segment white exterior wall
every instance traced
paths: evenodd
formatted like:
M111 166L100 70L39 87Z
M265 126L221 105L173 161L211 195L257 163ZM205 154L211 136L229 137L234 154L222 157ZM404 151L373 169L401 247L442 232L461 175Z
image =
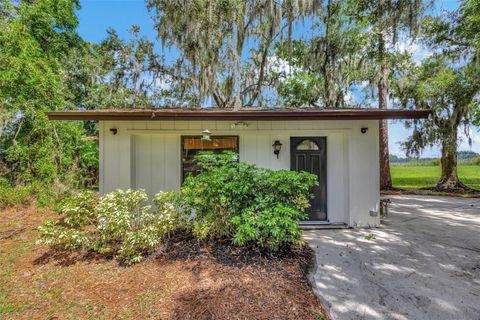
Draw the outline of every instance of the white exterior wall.
M327 217L331 223L344 222L352 226L375 226L379 224L379 217L370 216L370 211L378 211L379 193L379 173L378 120L357 120L341 121L248 121L248 128L232 128L234 121L100 121L100 192L103 194L119 188L145 188L151 197L160 190L174 190L180 188L181 174L181 135L200 135L202 130L207 129L214 135L239 135L239 146L240 160L276 170L290 169L290 137L299 136L326 137L327 145ZM279 140L283 145L278 160L273 153L272 145L275 140ZM363 127L369 127L368 131L364 134L359 130ZM113 135L110 128L117 128L118 133Z

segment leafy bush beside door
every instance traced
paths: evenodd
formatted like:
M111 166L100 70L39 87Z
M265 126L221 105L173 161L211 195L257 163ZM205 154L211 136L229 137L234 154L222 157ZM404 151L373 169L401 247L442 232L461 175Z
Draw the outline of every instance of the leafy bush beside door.
M221 154L215 154L206 152L198 155L196 160L203 170L196 176L187 177L180 191L180 197L183 201L182 211L187 211L189 216L195 215L189 225L194 235L200 240L207 239L227 238L237 245L244 245L248 243L254 243L262 247L267 247L272 250L277 250L280 246L288 244L297 244L301 242L301 232L298 227L298 221L306 219L304 209L308 207L310 195L309 189L318 183L316 176L305 172L296 172L284 170L278 171L260 168L253 165L238 161L238 155L232 152L225 152Z

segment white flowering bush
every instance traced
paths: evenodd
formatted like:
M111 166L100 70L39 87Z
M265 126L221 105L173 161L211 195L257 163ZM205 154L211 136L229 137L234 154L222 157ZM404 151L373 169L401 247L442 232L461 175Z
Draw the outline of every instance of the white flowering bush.
M141 231L154 222L155 218L149 211L150 207L145 204L148 198L144 190L134 190L130 189L125 191L121 190L117 190L101 197L96 209L97 220L96 231L90 245L91 249L101 254L109 256L118 256L119 259L127 265L140 260L143 255L148 253L153 250L160 240L155 239L151 239L152 246L132 245L128 245L128 248L124 248L126 238L135 243L134 235ZM136 250L135 253L129 251ZM128 260L123 258L128 256Z
M54 220L49 220L39 227L41 234L40 238L37 242L37 244L44 244L52 246L57 246L62 247L69 250L86 248L90 240L89 234L86 231L68 227L58 221Z
M96 220L95 208L97 204L98 200L97 194L91 191L84 191L71 198L66 200L63 204L62 209L62 213L64 216L63 220L66 225L73 228L80 228L89 225L95 224Z
M38 242L52 246L60 246L69 249L80 249L88 247L91 234L86 227L90 225L94 225L96 221L95 209L98 199L95 193L89 191L85 191L78 194L74 197L65 201L62 207L63 221L52 220L48 221L39 228L41 232L40 238Z
M161 191L155 195L153 201L153 212L158 215L164 233L170 235L172 231L179 229L190 229L189 223L194 217L189 209L185 205L180 192L172 191L167 192Z
M63 220L57 221L49 221L39 228L41 232L40 243L61 247L67 249L84 249L91 250L103 255L115 257L124 264L128 265L138 262L145 256L155 251L160 243L163 237L179 226L178 220L180 215L174 208L177 195L173 193L159 193L154 200L155 206L153 210L146 202L148 198L144 190L117 190L101 197L97 200L93 193L81 193L65 203L61 212L64 216Z

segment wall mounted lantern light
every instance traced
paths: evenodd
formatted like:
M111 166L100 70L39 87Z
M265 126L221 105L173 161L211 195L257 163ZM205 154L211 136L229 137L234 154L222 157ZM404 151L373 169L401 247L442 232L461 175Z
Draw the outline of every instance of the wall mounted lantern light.
M272 146L274 151L272 152L277 156L277 160L279 158L279 154L282 146L282 143L278 140L276 140L273 144Z
M113 135L116 135L118 131L118 129L116 128L110 128L109 131L112 132Z
M211 132L207 129L202 131L202 136L201 141L206 142L210 142L211 140Z
M361 133L364 134L368 131L368 127L362 127L361 129Z

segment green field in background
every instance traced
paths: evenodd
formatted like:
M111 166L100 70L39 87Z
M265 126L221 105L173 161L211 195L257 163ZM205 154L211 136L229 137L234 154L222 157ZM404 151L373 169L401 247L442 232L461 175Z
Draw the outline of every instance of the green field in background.
M440 166L414 165L391 164L391 173L394 187L405 189L411 189L429 187L433 187L439 179L440 175ZM472 188L480 190L480 166L470 165L461 165L458 169L459 176L462 182L463 182Z

